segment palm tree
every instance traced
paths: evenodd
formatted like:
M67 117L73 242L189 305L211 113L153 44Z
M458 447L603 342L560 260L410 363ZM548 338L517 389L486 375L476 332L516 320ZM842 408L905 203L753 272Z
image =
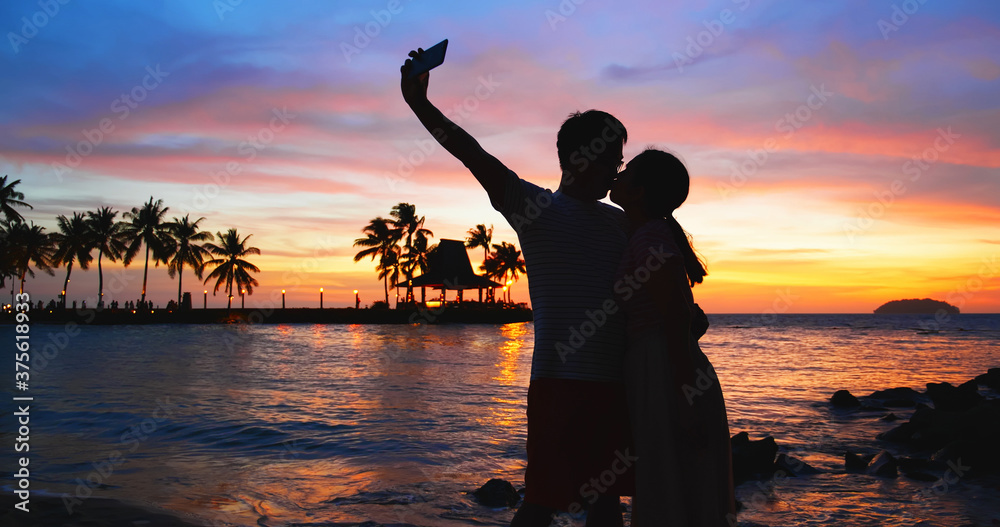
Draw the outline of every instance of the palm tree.
M376 267L376 271L378 271L378 278L384 280L386 285L386 305L388 306L388 299L387 284L389 280L395 284L399 279L401 266L399 248L395 247L393 251L387 253L381 256L379 262ZM398 305L398 289L397 291L397 307Z
M164 217L169 208L163 206L162 200L153 201L152 195L149 201L140 208L133 207L131 211L124 214L125 223L124 231L129 241L129 245L125 253L123 262L127 267L139 251L140 246L145 245L145 265L141 298L141 302L145 301L148 273L148 266L151 252L156 266L161 262L167 263L177 248L171 235L171 231Z
M414 250L413 237L422 234L426 236L434 236L430 230L423 228L425 217L416 215L415 205L404 203L399 203L391 209L390 213L392 224L399 233L400 238L405 236L406 241L403 247L405 252L400 259L401 263L405 261L411 261L415 258L409 254ZM412 278L414 267L404 265L402 270L407 279L407 286L406 301L409 302L412 298L412 286L408 284Z
M248 255L258 255L262 253L255 247L247 247L247 242L252 235L248 235L241 240L236 229L231 227L225 234L218 232L219 245L212 243L205 243L204 248L217 257L204 263L205 266L212 265L217 267L203 280L206 284L213 278L217 279L213 293L213 297L224 282L226 283L227 303L227 309L231 308L233 288L233 283L236 282L236 290L246 290L248 295L253 293L253 286L259 285L256 279L251 276L250 272L259 273L260 269L242 258Z
M182 298L182 272L185 265L191 266L199 279L203 279L204 261L210 254L209 249L195 242L201 242L214 240L214 236L208 231L199 231L198 224L206 218L202 217L192 223L189 218L189 214L180 219L176 218L168 225L171 230L172 235L177 244L177 249L168 265L168 274L172 279L176 273L178 280L178 306L180 306Z
M50 275L55 274L52 270L53 240L43 227L18 221L11 224L7 235L7 239L14 259L14 268L18 274L20 282L20 292L24 293L24 283L27 276L35 277L35 272L30 268L33 263L38 270L44 271Z
M74 262L78 262L80 268L86 270L93 259L91 253L95 246L93 236L87 223L86 217L80 213L74 212L72 218L68 219L63 214L57 217L59 232L51 234L56 244L56 248L51 262L56 266L66 265L67 271L62 292L61 307L65 308L69 281Z
M110 261L114 262L122 258L127 249L126 237L123 231L123 223L115 220L118 213L105 205L95 212L87 211L87 223L93 238L94 246L98 251L99 288L98 307L103 307L103 281L102 258L106 255Z
M9 234L12 224L8 221L0 219L0 288L4 287L7 278L13 279L16 275L14 249L9 240Z
M497 278L505 285L508 280L517 281L519 278L519 274L526 274L525 262L521 257L521 251L517 250L515 245L503 241L500 245L492 244L494 251L479 269L486 271L488 277ZM507 286L507 297L506 301L510 303L510 291L511 287Z
M15 252L18 248L9 236L13 231L14 223L23 222L24 218L14 207L21 207L34 208L23 200L24 194L14 189L16 185L20 184L21 180L14 180L8 184L8 175L0 177L0 213L3 217L4 222L0 227L0 287L4 286L7 278L15 279L18 275L18 266ZM12 282L12 305L14 300L14 288Z
M430 256L437 250L437 244L429 245L429 241L427 235L423 233L417 233L414 237L413 245L410 252L403 256L407 264L411 266L411 272L418 270L423 274L427 271Z
M7 184L8 176L0 177L0 211L9 222L23 222L24 218L12 207L26 207L33 210L33 207L24 201L24 194L13 189L22 181L20 179Z
M402 256L402 262L403 268L411 280L414 271L418 270L422 273L426 273L430 256L437 250L437 244L428 246L429 241L426 233L422 232L417 232L414 237L412 249ZM424 302L425 292L425 288L422 287L421 301ZM412 297L412 290L407 294ZM413 289L409 285L408 289Z
M494 257L488 256L480 266L479 269L484 271L484 275L488 278L500 281L503 280L502 275L503 273L499 271L500 264L500 260ZM490 288L488 292L488 298L494 298L495 288Z
M355 262L369 257L373 260L379 259L376 269L379 273L378 279L385 279L384 286L386 303L388 306L388 275L383 270L398 264L399 248L398 243L401 238L401 232L395 228L393 221L380 217L376 217L370 221L369 225L363 228L361 232L367 236L355 240L353 246L365 247L353 257Z
M468 231L469 236L466 239L465 246L470 249L480 247L484 248L484 262L489 258L489 251L492 239L493 225L492 225L487 229L484 224L478 224L473 228Z

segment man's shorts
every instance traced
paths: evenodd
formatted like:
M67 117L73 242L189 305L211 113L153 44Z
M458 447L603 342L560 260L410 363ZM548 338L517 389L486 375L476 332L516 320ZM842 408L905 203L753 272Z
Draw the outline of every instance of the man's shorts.
M527 402L527 466L525 476L525 501L573 513L585 510L601 496L634 495L635 450L632 446L630 427L624 386L620 383L544 378L530 381Z

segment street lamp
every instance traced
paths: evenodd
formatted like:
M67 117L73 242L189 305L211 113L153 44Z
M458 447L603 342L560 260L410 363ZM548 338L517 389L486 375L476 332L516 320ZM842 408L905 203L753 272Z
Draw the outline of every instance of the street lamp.
M246 293L245 289L242 289L241 292L241 309L245 309L245 293Z
M322 310L323 306L323 289L321 286L320 291L320 306L319 306Z
M285 295L286 291L283 289L281 290L282 296L282 308L285 309Z
M358 290L354 290L356 304L355 308L358 309L359 309L360 303L359 291Z
M207 309L207 290L204 290L203 293L204 294L203 301L203 309Z

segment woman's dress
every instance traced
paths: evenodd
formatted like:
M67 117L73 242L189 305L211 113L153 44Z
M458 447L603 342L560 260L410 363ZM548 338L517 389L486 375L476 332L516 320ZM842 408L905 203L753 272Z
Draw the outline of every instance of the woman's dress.
M688 347L684 350L694 371L688 373L686 384L677 381L677 358L665 322L656 307L652 287L642 287L651 272L683 273L682 259L666 220L654 220L640 227L631 238L620 269L621 281L616 284L628 322L625 376L628 405L636 453L636 494L633 501L632 527L673 526L731 526L736 524L729 431L722 391L712 365L698 345L697 336L687 335ZM690 288L684 286L682 295L669 301L684 302L694 310Z

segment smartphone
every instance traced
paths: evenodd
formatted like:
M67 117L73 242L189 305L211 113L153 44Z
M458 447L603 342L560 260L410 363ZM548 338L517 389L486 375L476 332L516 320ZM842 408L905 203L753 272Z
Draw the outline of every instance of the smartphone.
M448 41L449 40L445 39L439 43L427 49L417 58L412 59L412 68L408 78L416 77L440 65L444 62Z

